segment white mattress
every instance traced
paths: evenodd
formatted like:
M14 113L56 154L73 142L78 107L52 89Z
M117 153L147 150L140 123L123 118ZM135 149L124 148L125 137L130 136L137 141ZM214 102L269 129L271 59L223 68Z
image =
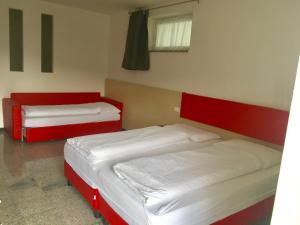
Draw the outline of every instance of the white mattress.
M210 224L235 213L275 194L279 170L279 166L272 167L252 174L243 176L203 188L199 191L189 193L179 199L175 199L173 203L167 210L166 214L160 215L155 215L149 212L144 208L143 203L137 196L134 191L119 179L112 170L110 165L102 168L97 181L97 185L101 191L101 195L116 212L131 225L139 225L143 224L156 225L203 225Z
M59 116L37 117L27 117L23 116L22 119L22 123L23 127L38 127L57 126L62 125L77 124L94 122L115 121L119 120L121 116L117 113L112 113L102 114L98 114L77 115Z
M170 145L167 147L158 148L153 151L142 152L136 152L133 154L125 154L115 155L114 158L96 163L96 164L90 161L73 146L67 142L64 148L64 157L66 161L83 180L93 188L97 188L96 182L97 178L97 171L101 170L101 168L107 165L112 165L118 162L122 161L126 161L138 157L155 155L164 153L181 151L189 149L195 149L200 147L204 147L210 145L219 141L220 140L208 140L210 141L198 142L193 142L193 141L182 143Z
M118 113L121 111L113 105L105 102L95 102L93 103L74 104L52 105L32 105L34 106L26 105L22 105L22 110L23 114L27 117L37 117L60 116L81 115L91 114L106 113Z

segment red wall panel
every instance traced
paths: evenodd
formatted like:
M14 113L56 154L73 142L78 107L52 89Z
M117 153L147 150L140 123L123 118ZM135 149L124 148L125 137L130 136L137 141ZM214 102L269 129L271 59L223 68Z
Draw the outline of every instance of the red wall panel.
M207 97L190 94L186 93L182 93L181 112L181 117L209 125L210 125L251 137L279 145L283 145L284 143L288 120L289 113L286 111L265 107L235 102L226 100Z

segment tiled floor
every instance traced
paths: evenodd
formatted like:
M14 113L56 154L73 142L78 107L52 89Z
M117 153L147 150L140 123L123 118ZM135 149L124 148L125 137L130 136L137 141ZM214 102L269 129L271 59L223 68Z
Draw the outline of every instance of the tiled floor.
M26 144L11 141L4 131L0 131L0 224L5 225L91 225L102 224L101 219L95 219L89 206L76 190L72 187L67 186L66 181L63 175L63 149L64 141L59 141L42 143Z

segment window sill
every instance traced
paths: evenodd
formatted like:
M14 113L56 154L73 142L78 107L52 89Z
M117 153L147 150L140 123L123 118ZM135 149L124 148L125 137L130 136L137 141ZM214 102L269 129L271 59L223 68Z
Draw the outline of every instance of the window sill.
M188 53L189 50L149 50L150 53L155 52L153 53L158 52L166 52L164 53L172 52L187 53Z

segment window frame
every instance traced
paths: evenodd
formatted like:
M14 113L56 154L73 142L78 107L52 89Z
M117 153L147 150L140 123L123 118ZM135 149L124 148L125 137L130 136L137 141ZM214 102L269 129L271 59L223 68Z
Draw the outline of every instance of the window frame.
M177 21L175 22L191 20L192 24L191 26L193 26L193 17L192 13L188 13L190 14L183 14L170 16L158 17L151 18L150 27L151 25L150 35L150 39L149 51L152 52L188 52L191 46L191 38L192 34L191 33L190 40L190 45L185 47L186 46L172 47L164 47L158 48L156 47L157 31L157 25L160 23L171 21Z

